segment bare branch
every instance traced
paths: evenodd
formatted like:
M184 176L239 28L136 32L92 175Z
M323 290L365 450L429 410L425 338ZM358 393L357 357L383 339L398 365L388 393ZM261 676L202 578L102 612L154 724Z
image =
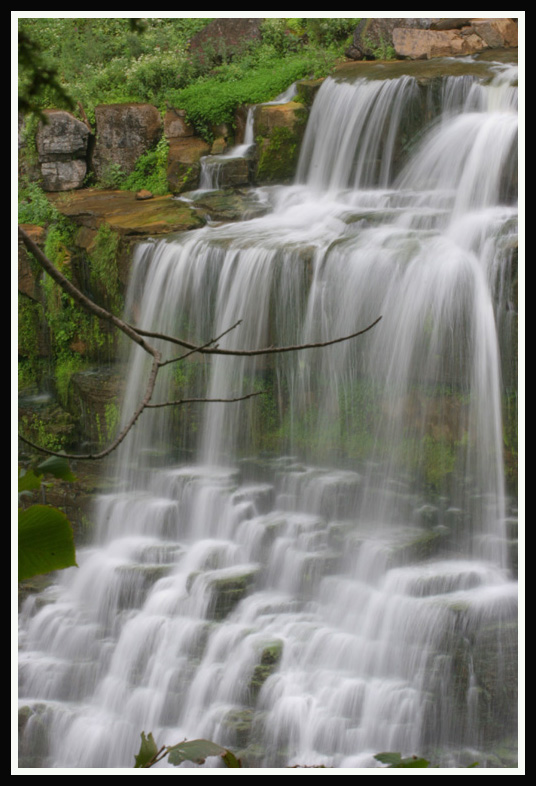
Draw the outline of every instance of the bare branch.
M363 329L351 334L324 342L311 343L278 347L270 347L253 350L236 350L216 348L212 349L201 347L169 335L145 330L130 325L139 335L163 340L174 343L202 354L213 354L235 356L252 356L281 353L299 351L307 349L326 347L338 343L344 342L361 335L372 329L383 318L380 315L376 320Z
M206 348L220 340L221 338L241 324L242 320L240 319L233 325L218 336L216 338L212 339L205 344L199 347L195 347L188 352L180 356L161 362L160 365L162 367L171 363L177 362L183 360L193 354L197 352L202 352Z
M380 321L381 316L365 328L352 334L329 341L281 347L271 347L254 350L232 350L220 349L216 344L221 338L241 324L241 319L215 338L199 346L174 337L137 328L124 321L104 308L99 306L86 296L60 272L22 228L19 225L19 235L25 245L36 260L58 285L85 310L101 319L110 322L153 357L153 359L145 393L140 403L120 433L106 449L94 454L68 454L47 449L37 445L21 435L18 436L22 441L43 453L75 460L96 460L106 457L120 445L146 408L160 408L170 406L177 406L188 403L230 403L244 400L260 395L262 391L253 392L236 398L224 399L194 398L150 404L160 368L171 363L180 361L195 353L237 356L253 356L305 350L306 349L325 347L348 340L366 333ZM163 361L161 353L143 337L160 339L184 347L189 351L178 357Z
M157 408L175 405L180 405L190 403L229 403L241 401L263 394L265 391L258 391L234 398L191 398L165 402L161 403L147 404L145 408Z

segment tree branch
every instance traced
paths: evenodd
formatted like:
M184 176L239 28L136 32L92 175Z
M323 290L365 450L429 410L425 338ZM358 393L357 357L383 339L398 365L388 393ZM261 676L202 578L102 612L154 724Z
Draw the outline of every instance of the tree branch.
M201 354L212 354L234 356L252 356L300 351L307 349L326 347L352 339L365 333L372 329L383 318L380 316L366 327L354 333L324 342L311 343L278 347L270 347L253 350L224 349L218 348L205 348L165 334L149 331L131 325L129 326L141 336L163 340L191 349L192 353L197 352Z
M188 403L229 403L241 401L263 394L265 391L257 391L235 398L193 398L150 404L146 404L146 408L158 408L175 405L180 405Z
M70 454L50 450L37 445L21 435L18 437L25 443L46 454L76 460L97 460L107 456L120 445L145 409L180 405L188 403L230 403L245 400L261 394L262 390L234 398L226 399L191 398L152 404L151 400L160 368L174 362L178 362L195 353L237 356L253 356L296 351L307 349L325 347L348 340L368 332L381 320L381 316L365 328L352 334L329 341L281 347L271 347L254 350L232 350L220 349L216 344L221 338L241 324L241 319L216 337L202 345L196 345L174 337L141 329L129 324L104 308L98 305L85 295L57 269L25 231L19 225L19 236L29 251L48 274L81 308L103 320L111 323L149 354L153 359L145 393L140 403L120 433L107 448L95 454ZM181 356L163 361L161 353L144 338L155 338L179 345L189 350Z

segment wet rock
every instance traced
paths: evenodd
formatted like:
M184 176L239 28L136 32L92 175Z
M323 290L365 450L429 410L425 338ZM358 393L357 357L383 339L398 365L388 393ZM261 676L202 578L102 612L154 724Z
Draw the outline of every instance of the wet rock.
M51 198L60 212L72 218L78 224L90 229L97 229L104 222L122 236L148 236L197 228L203 224L202 219L183 203L176 201L169 195L155 197L149 200L136 200L133 192L96 189L85 189L70 194L64 199Z
M218 621L224 619L247 594L257 575L259 570L255 569L239 574L216 577L210 581L211 600L208 614L209 618Z
M253 672L249 685L249 690L252 702L255 703L259 693L263 685L270 675L276 670L281 659L283 648L283 644L281 640L276 640L263 648L259 662Z

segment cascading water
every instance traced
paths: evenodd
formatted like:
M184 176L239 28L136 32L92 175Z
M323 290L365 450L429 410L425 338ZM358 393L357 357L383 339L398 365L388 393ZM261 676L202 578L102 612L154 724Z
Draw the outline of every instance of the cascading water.
M255 145L254 132L254 125L256 105L252 105L248 108L244 133L244 138L242 143L233 147L223 154L219 155L211 155L203 157L200 162L201 167L199 187L199 191L219 189L222 184L222 170L229 159L244 158L250 155ZM271 102L266 102L265 105L281 104L290 101L296 94L297 90L295 82L283 93Z
M305 137L296 186L264 190L273 212L260 219L194 231L163 242L140 244L134 259L127 308L142 326L202 343L243 319L218 345L227 350L325 341L357 331L381 315L381 323L361 337L326 348L281 355L192 357L169 372L154 398L161 401L191 393L223 398L264 390L258 400L146 412L117 455L118 491L98 500L98 532L94 545L77 553L80 566L58 576L58 585L25 603L21 617L20 700L26 718L21 747L21 767L130 767L142 733L152 731L159 745L205 736L242 753L246 766L278 767L293 763L353 768L378 766L373 754L388 750L431 755L452 768L474 759L493 767L492 749L516 730L515 661L517 583L513 580L508 527L513 523L503 473L502 399L511 375L513 253L517 216L513 197L517 124L512 84L505 80L486 85L472 78L445 79L443 92L427 93L412 79L342 82L326 79L315 101ZM142 389L148 363L137 348L132 351L124 412L131 413ZM197 463L184 464L185 451L196 449ZM422 142L407 154L418 127Z

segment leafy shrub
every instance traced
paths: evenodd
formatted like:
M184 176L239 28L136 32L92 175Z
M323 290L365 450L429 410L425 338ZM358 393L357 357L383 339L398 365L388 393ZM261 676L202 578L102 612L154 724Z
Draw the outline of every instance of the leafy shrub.
M26 181L22 181L19 190L18 215L18 222L22 224L32 224L40 226L45 226L51 222L59 219L59 212L48 199L44 192L37 183Z
M137 191L141 189L146 189L157 195L163 195L168 193L167 174L167 160L169 144L163 136L154 149L148 151L139 158L136 164L135 170L123 181L120 187L125 190Z
M282 60L269 56L264 58L258 68L243 67L238 70L229 66L214 71L213 75L182 89L168 93L167 99L173 105L185 109L189 120L200 134L210 140L212 126L222 123L233 123L235 109L239 106L248 103L260 103L271 100L298 79L325 74L333 64L317 57L314 53L305 53L286 58Z

